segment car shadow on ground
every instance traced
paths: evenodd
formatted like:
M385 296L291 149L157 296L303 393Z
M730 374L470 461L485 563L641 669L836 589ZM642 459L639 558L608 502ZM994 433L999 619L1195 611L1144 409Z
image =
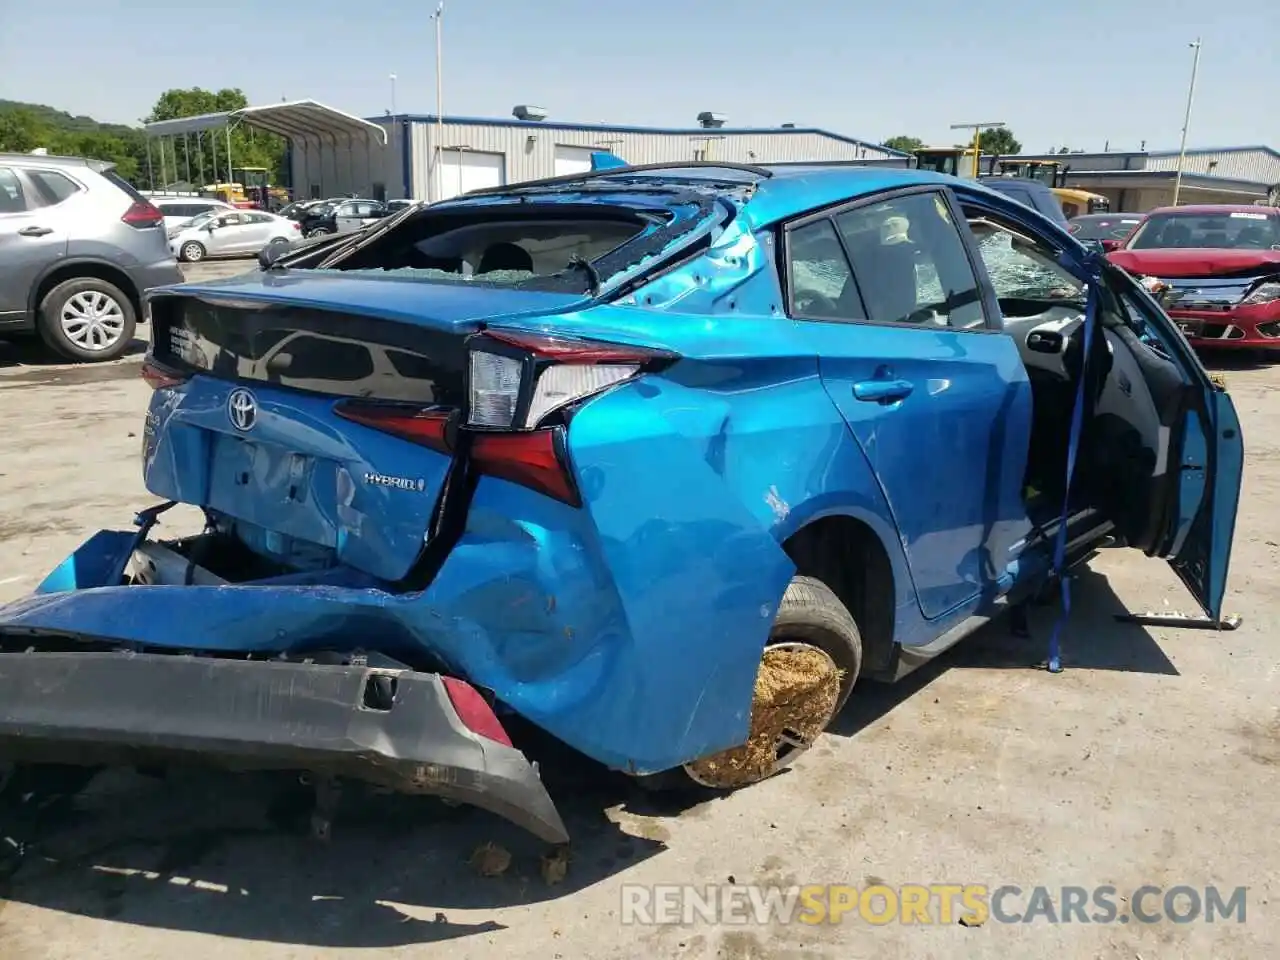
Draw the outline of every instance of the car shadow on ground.
M24 337L8 341L0 340L0 374L5 382L37 379L41 382L94 382L119 376L115 371L122 365L141 357L149 347L144 331L142 336L136 335L119 359L102 363L78 363L67 359L45 346L38 337ZM136 375L135 369L129 375Z
M184 771L162 781L119 770L103 774L1 894L14 901L79 915L159 928L185 930L226 937L320 947L383 948L472 936L502 929L491 912L572 895L663 852L668 831L663 818L704 816L714 799L704 794L654 796L625 776L607 771L549 739L515 727L527 752L536 758L573 839L568 873L560 883L543 874L546 846L488 813L422 798L377 796L355 799L335 823L332 840L320 842L306 836L307 809L272 813L270 800L280 780ZM946 670L960 668L1036 669L1044 660L1048 632L1061 607L1052 604L1032 609L1032 638L1015 637L1005 620L995 622L896 685L863 684L832 732L850 737L923 689ZM1074 582L1075 604L1062 644L1065 668L1177 674L1146 629L1114 620L1124 609L1102 576L1086 570ZM500 876L481 876L474 854L489 842L512 854Z
M859 685L856 695L831 728L831 733L851 737L919 692L948 670L969 668L1046 670L1050 636L1064 609L1057 596L1049 603L1027 605L1030 637L1014 632L1010 616L997 619L895 684L869 683ZM1061 664L1064 670L1104 670L1175 676L1179 673L1150 632L1140 624L1117 620L1117 616L1132 613L1115 594L1105 576L1085 566L1072 580L1070 616L1061 624L1059 635Z

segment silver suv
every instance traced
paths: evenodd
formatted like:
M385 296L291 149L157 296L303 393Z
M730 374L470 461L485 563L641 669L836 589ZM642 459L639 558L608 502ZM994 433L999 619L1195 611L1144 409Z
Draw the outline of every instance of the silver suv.
M47 345L70 360L103 361L119 356L128 348L142 312L142 293L149 288L183 281L167 242L162 213L113 170L113 164L80 158L0 153L0 337L37 332Z

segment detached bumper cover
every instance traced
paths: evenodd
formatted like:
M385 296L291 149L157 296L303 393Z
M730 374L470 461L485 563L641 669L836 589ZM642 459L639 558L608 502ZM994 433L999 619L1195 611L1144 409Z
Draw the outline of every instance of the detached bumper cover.
M551 844L568 842L565 827L534 767L514 748L472 732L459 718L440 675L359 667L131 653L30 653L0 653L0 757L48 762L122 764L169 759L239 770L304 770L356 779L406 793L435 795L480 807L511 821ZM366 707L366 684L375 676L395 677L395 698L388 710Z

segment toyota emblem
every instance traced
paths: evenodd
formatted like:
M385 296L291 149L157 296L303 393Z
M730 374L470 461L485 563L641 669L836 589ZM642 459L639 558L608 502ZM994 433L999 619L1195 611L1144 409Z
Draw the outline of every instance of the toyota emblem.
M237 388L230 393L227 403L227 410L229 418L235 428L241 431L247 431L253 427L256 422L257 414L257 403L254 397L247 389Z

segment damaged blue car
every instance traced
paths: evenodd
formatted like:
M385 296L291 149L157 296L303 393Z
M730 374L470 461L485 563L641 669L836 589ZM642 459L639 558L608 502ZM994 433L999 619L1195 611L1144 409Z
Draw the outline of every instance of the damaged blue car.
M95 533L29 597L0 609L0 759L78 767L192 761L238 769L294 770L476 804L559 844L568 833L537 771L507 733L512 713L603 764L658 786L684 782L727 790L764 778L802 755L865 679L894 680L1059 579L1102 547L1125 547L1167 560L1210 618L1220 618L1241 477L1243 441L1233 406L1147 291L1045 217L977 183L915 170L683 163L619 167L482 191L400 212L363 231L296 246L251 275L154 291L142 465L148 490L165 502L140 514L136 529ZM810 677L798 713L762 725L758 678L772 650L798 655ZM202 508L204 532L165 540L156 524L172 502Z

